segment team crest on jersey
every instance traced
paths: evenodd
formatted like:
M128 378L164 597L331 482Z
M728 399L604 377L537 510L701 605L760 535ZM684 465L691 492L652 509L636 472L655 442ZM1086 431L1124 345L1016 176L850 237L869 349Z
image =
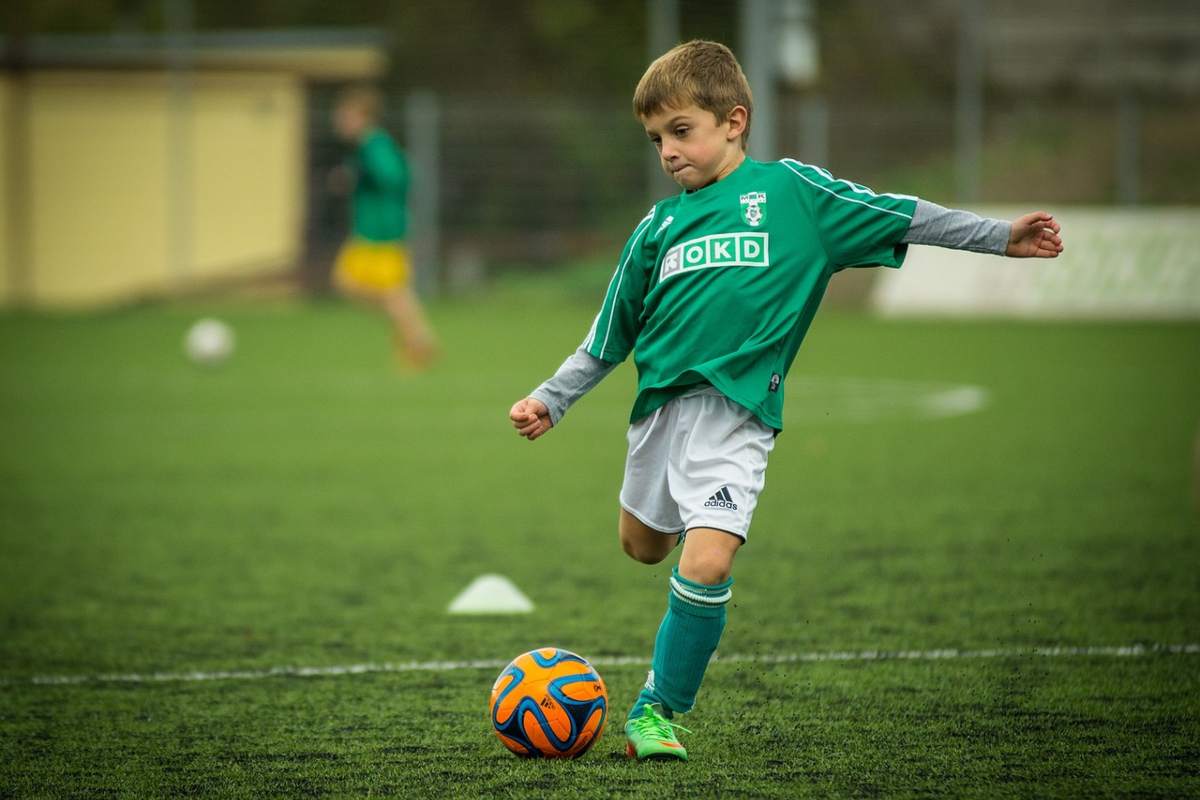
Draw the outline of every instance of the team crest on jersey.
M741 211L743 220L752 227L758 227L764 222L766 213L765 206L767 197L765 192L750 192L740 196Z

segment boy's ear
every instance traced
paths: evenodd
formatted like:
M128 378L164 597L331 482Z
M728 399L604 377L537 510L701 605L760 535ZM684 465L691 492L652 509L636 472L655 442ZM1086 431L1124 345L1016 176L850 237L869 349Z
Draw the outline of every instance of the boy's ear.
M727 136L727 140L732 141L742 136L745 132L748 120L748 110L743 106L737 105L728 113L727 122L729 126Z

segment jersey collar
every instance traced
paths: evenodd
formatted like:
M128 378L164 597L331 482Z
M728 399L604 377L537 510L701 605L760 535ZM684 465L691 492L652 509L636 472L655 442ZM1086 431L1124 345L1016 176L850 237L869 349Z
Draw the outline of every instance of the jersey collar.
M716 192L717 187L725 185L739 177L747 171L750 164L756 163L747 155L734 170L722 179L699 189L689 191L685 190L680 193L681 203L700 199Z

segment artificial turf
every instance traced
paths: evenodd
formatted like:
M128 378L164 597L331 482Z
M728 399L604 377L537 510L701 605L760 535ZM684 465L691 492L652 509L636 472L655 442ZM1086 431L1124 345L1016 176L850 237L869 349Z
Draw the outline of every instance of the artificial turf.
M1200 419L1200 324L893 320L823 311L803 348L749 545L738 555L734 601L721 652L754 657L861 650L1005 649L1016 653L992 658L713 664L685 736L691 763L638 765L623 760L619 721L643 677L644 664L603 667L611 698L609 729L585 758L567 763L517 761L491 737L485 704L496 669L452 669L314 677L39 685L31 678L463 659L505 660L536 645L555 644L594 658L647 655L665 600L668 564L648 568L624 558L615 541L616 503L634 375L625 366L570 412L558 430L534 444L519 440L506 423L507 407L553 370L584 334L595 309L566 293L507 289L434 306L446 358L427 374L393 370L381 320L339 303L189 304L85 315L3 315L0 329L0 796L560 796L1051 795L1200 794L1200 653L1038 656L1032 648L1200 643L1200 523L1194 503L1192 450ZM482 572L505 573L537 604L527 617L449 617L445 605ZM223 316L239 334L235 358L213 370L187 363L179 345L189 322L205 313ZM887 393L960 385L981 387L988 403L975 413L927 419Z

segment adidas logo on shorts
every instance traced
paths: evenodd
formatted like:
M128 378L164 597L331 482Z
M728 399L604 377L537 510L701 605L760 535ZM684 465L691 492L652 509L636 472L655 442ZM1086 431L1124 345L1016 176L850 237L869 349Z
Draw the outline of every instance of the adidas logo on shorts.
M733 510L737 510L738 506L733 500L727 487L723 488L710 497L704 504L705 507Z

